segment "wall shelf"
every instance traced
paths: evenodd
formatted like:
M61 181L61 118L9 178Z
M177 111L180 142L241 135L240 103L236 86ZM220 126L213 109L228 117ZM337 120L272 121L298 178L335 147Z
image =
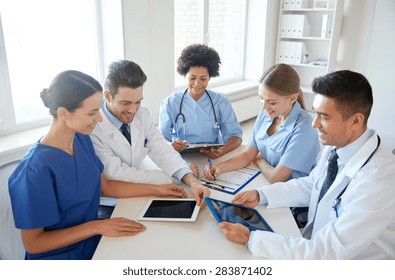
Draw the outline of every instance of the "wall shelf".
M331 8L314 8L314 0L305 0L301 9L289 8L284 9L284 3L287 0L283 0L279 12L279 19L277 39L276 58L276 63L285 63L294 67L300 76L302 91L311 93L311 84L314 78L320 76L324 75L335 70L337 51L343 13L344 0L331 0L333 5ZM313 62L322 63L322 65L314 65ZM305 97L311 101L311 94ZM306 104L307 109L311 107L311 104Z

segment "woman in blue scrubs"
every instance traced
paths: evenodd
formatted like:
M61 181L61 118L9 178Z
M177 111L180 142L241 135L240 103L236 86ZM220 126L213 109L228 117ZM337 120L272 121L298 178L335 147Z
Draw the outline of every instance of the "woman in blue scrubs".
M204 170L207 178L214 179L212 173L217 176L221 173L239 169L254 163L270 183L286 181L293 178L307 176L315 165L320 148L317 132L312 126L312 118L304 109L303 95L300 89L300 80L298 74L291 66L284 64L276 64L268 69L259 80L259 93L262 108L255 122L248 146L240 153L212 168L206 166Z
M44 89L41 94L41 98L53 117L53 121L47 134L31 147L9 179L9 190L14 218L16 227L21 229L22 237L26 251L26 259L91 259L98 243L101 235L114 237L135 235L145 230L144 225L125 218L117 218L98 220L98 214L100 194L115 197L126 197L158 194L158 190L140 188L130 183L108 180L102 175L103 165L97 157L89 136L98 121L103 120L99 112L102 99L102 88L96 80L86 74L76 71L65 71L55 77L48 89ZM180 186L173 186L160 190L165 195L181 197L187 196Z
M172 144L175 150L182 151L189 144L207 143L218 144L225 144L222 147L209 150L202 150L201 152L206 154L211 158L217 158L237 148L242 143L242 130L229 101L225 95L206 89L211 77L215 77L219 75L219 70L220 58L218 54L214 49L202 44L194 44L185 48L182 52L177 62L177 72L187 80L188 85L187 89L174 93L162 101L160 112L159 130Z

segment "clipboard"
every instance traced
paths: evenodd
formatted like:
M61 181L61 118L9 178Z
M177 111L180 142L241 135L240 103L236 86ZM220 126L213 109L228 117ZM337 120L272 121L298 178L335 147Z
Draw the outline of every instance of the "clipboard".
M207 143L209 144L188 144L188 145L184 150L180 151L180 154L195 153L201 152L199 151L207 149L205 150L212 148L219 148L225 145L223 144L213 144Z
M203 176L199 179L202 185L215 190L224 192L230 194L235 194L245 187L249 183L256 177L261 173L260 171L252 168L245 167L240 169L220 174L215 181L210 180Z

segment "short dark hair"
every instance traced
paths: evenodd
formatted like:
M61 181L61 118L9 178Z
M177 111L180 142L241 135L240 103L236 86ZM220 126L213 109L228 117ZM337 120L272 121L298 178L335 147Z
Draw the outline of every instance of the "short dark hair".
M108 74L105 81L105 89L109 91L113 98L117 93L118 88L122 86L132 88L134 89L144 85L147 79L147 77L139 65L131 61L127 60L120 60L113 62L109 65L108 70Z
M60 107L64 107L70 112L74 112L78 108L79 108L84 100L97 92L102 92L102 88L99 82L92 77L84 73L74 70L68 70L60 73L53 79L49 87L42 90L40 96L45 106L48 108L51 115L57 118L57 109Z
M320 94L326 97L335 99L336 106L336 110L342 114L343 119L347 119L355 113L362 113L365 118L365 123L366 125L373 105L373 95L371 86L366 78L362 74L348 70L339 70L314 79L312 83L312 88L314 93Z
M180 75L185 76L188 72L191 67L207 67L210 77L214 77L219 76L219 69L221 62L219 55L214 49L207 46L203 44L192 44L183 49L180 56L177 61L177 66L176 70Z

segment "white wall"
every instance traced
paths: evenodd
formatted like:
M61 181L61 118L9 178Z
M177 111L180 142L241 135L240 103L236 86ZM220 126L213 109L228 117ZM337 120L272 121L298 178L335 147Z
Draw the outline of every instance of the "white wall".
M152 110L160 107L160 101L174 91L174 56L173 52L174 48L173 15L173 0L159 0L144 1L138 0L123 0L124 37L125 59L131 60L139 64L147 76L147 81L144 87L144 97L143 104L148 107L153 115L154 120L158 120L158 110Z
M370 42L370 46L367 58L367 65L366 74L373 88L374 96L374 105L372 114L369 125L377 130L386 146L392 150L395 148L395 83L394 71L395 61L395 38L393 29L395 25L395 0L377 0L372 29L372 34Z
M394 70L395 60L395 38L392 30L395 25L395 0L346 0L345 5L341 35L339 46L336 70L345 69L359 72L365 75L371 84L373 89L374 103L371 116L369 120L369 127L376 129L382 139L383 144L392 150L395 146L395 112L394 108L395 86Z

